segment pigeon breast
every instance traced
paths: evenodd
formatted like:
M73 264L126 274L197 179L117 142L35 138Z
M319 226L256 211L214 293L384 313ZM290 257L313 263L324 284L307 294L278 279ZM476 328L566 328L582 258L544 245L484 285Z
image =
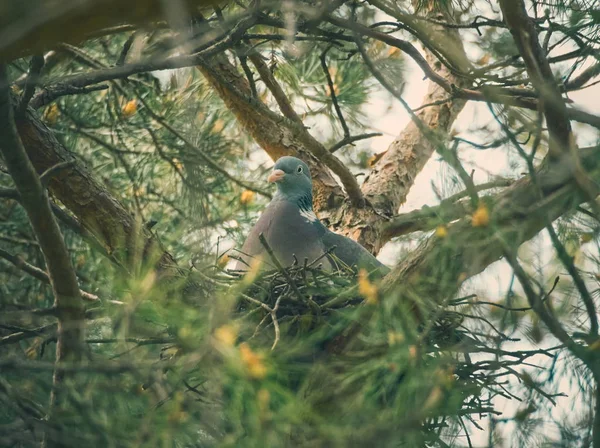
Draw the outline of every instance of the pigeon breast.
M275 268L258 236L262 233L277 259L284 267L291 266L294 262L294 254L299 263L303 264L306 257L309 263L322 256L325 250L323 243L323 237L328 230L319 221L314 213L301 209L296 203L283 199L271 201L249 234L241 250L240 257L245 263L238 261L236 269L247 270L253 259L260 256L266 268ZM325 257L318 261L323 264L323 269L332 270L329 260Z

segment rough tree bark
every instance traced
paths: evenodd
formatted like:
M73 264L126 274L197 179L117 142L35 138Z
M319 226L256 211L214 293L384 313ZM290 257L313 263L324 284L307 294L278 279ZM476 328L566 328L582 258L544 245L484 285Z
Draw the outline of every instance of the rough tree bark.
M32 110L15 119L20 138L31 161L39 174L60 163L71 162L71 165L49 180L48 189L77 219L83 228L90 232L108 253L114 257L125 268L133 262L133 258L146 254L149 259L156 257L158 269L162 273L175 268L175 263L171 255L162 249L158 241L112 194L56 139L51 130L36 117Z

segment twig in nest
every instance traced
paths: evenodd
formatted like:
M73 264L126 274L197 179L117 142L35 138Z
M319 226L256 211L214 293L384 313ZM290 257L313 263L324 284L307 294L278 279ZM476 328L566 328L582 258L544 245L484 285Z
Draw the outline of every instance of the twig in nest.
M265 316L257 326L253 335L251 338L255 337L262 325L268 316L271 317L274 326L275 338L271 350L274 350L280 339L280 328L276 313L279 308L280 302L283 296L283 294L279 296L273 308L262 302L246 294L241 293L241 297L249 302L257 305L267 311L269 314ZM198 270L199 275L209 282L219 286L227 286L207 276Z
M267 252L274 264L277 268L282 274L288 282L290 286L300 301L306 302L306 298L302 295L293 279L291 277L288 271L284 268L276 257L273 251L266 240L263 233L259 233L259 239L261 243Z
M255 329L254 333L253 334L250 338L251 339L255 337L258 333L262 325L266 320L269 316L270 317L269 315L265 315L259 323Z
M309 268L313 266L317 263L322 259L327 256L331 254L337 247L336 245L333 245L322 254L322 255L317 258L307 266Z
M280 330L276 312L277 312L280 303L283 296L283 294L278 297L274 306L270 314L273 322L274 327L275 337L271 350L274 350L276 346L280 339Z

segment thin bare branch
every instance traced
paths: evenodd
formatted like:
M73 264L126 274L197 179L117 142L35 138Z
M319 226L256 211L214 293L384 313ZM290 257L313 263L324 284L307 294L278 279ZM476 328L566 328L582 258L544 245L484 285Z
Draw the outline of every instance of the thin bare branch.
M344 146L351 145L355 142L358 141L375 137L381 136L384 134L377 132L373 133L368 133L345 137L330 148L328 152L333 153L344 147Z
M343 134L345 139L350 139L350 131L344 117L337 99L336 89L330 73L329 69L327 65L327 54L332 47L328 46L320 55L321 66L325 75L328 85L331 99L335 110L343 130Z
M45 88L31 100L30 105L33 109L38 109L47 105L59 98L64 96L86 94L108 89L108 85L102 84L83 87L78 87L70 85L59 84L57 85L49 86Z
M255 51L249 51L249 58L257 70L262 80L271 92L284 116L293 121L302 124L302 121L293 108L287 96L275 78L271 70L264 61L261 55Z

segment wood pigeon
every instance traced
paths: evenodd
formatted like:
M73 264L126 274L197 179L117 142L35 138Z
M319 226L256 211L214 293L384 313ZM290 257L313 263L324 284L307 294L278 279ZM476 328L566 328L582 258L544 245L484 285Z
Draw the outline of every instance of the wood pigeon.
M309 263L321 257L322 268L333 272L340 265L340 261L353 268L363 268L370 272L374 271L383 276L390 270L358 243L344 236L332 232L320 222L313 210L311 173L307 164L295 157L286 156L279 158L267 180L277 185L277 192L250 232L240 252L240 260L236 265L236 270L247 270L253 260L259 257L266 266L274 268L272 261L259 238L261 232L278 261L285 267L292 265L295 257L301 265L307 257ZM322 257L325 252L336 245L332 255Z

